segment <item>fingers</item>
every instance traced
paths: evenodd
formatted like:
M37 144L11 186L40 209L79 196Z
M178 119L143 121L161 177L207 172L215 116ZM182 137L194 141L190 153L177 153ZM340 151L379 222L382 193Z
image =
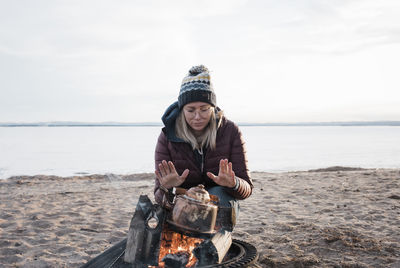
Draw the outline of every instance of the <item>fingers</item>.
M164 159L158 166L159 166L159 170L161 174L162 177L164 177L168 175L171 171L170 172L170 168L168 164Z
M157 177L159 181L163 186L167 188L179 186L180 185L185 181L189 174L189 169L185 169L180 177L179 174L178 174L172 161L168 161L163 160L158 166L158 170L155 171Z
M172 161L166 161L164 160L158 165L159 169L155 171L157 177L161 183L167 180L165 183L169 184L173 181L181 184L185 181L189 174L189 170L185 169L181 175L178 174L174 165ZM221 159L219 165L219 172L217 176L210 172L206 173L208 177L218 184L223 186L230 185L232 180L235 176L232 163L227 160L229 159Z
M162 164L161 162L158 166L159 168L159 172L160 172L162 177L166 176L166 173Z
M160 183L161 183L162 179L160 172L157 171L159 170L155 170L155 173Z
M233 173L232 164L233 163L229 162L228 167L228 174L232 175L231 174Z
M171 172L172 173L176 173L176 170L172 161L168 161L168 165Z
M230 173L232 170L232 163L227 161L229 160L227 159L222 159L220 160L219 173L222 174L230 174Z
M170 172L171 173L170 167L167 161L163 160L162 163L162 164L164 168L164 171L165 169L167 176Z
M207 176L219 185L224 186L231 187L232 183L234 182L235 174L233 170L233 164L226 159L221 159L220 162L219 171L218 176L216 176L210 172L207 172Z
M229 163L227 159L224 160L224 164L225 172L228 173L229 171L229 167L228 163Z
M180 178L183 182L187 177L189 174L189 169L185 169L185 170L180 177Z
M226 173L226 164L225 160L227 159L222 159L220 160L219 169L219 175L225 173Z
M215 180L216 176L212 173L210 172L208 172L206 173L209 178L213 180Z

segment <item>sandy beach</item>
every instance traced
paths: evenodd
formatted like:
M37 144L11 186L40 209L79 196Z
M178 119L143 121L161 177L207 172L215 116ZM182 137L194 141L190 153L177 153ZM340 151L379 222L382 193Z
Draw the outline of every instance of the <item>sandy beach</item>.
M400 267L400 169L355 169L338 167L311 171L276 173L253 172L252 177L255 187L253 194L249 199L241 202L241 213L232 237L250 242L258 248L259 258L254 267ZM136 174L124 176L109 174L103 175L80 176L63 178L54 176L19 176L0 181L0 267L78 267L124 238L128 231L128 226L140 194L146 194L153 200L153 174Z

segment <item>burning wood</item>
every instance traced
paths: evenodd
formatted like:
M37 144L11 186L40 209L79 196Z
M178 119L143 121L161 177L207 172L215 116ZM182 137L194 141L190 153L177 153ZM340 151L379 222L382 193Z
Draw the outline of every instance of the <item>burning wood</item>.
M167 254L162 260L165 264L166 267L171 268L177 268L186 267L189 261L190 255L188 252L184 251L183 252L179 252L175 254Z
M182 252L187 252L189 256L188 263L183 267L191 267L196 264L197 260L193 253L193 249L197 247L204 239L187 236L183 235L184 234L177 233L167 229L164 229L162 236L160 247L159 262L159 267L165 267L166 264L163 259L166 255L171 254L176 254Z

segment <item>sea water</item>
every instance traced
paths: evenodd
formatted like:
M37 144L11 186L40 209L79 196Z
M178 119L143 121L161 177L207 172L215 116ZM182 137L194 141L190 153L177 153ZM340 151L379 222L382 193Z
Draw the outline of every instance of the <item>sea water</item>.
M85 174L126 174L146 172L154 172L154 150L161 127L144 127L0 127L0 180L15 175L35 175L39 174L65 176ZM250 171L274 172L306 170L339 165L346 166L369 168L400 168L400 127L392 126L241 126L241 130L245 139Z

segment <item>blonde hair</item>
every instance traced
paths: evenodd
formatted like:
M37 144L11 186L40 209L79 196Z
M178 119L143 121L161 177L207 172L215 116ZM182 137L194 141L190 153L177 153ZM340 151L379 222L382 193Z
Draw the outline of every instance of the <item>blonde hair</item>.
M221 124L222 123L223 113L222 111L215 112L215 108L211 106L211 115L209 123L206 127L204 132L200 137L196 137L190 129L186 121L183 110L181 110L176 120L175 125L175 131L177 136L183 140L191 144L193 150L197 149L201 150L204 147L210 147L213 151L216 147L216 139L217 131Z

